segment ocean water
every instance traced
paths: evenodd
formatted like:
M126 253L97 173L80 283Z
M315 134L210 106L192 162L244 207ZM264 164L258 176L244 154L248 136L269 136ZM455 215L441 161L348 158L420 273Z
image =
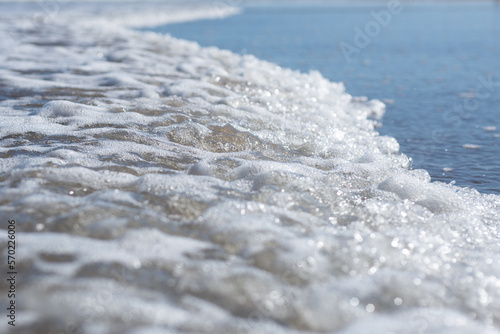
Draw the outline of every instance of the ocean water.
M242 14L221 20L208 20L157 27L153 31L169 33L176 37L194 40L205 46L215 46L242 54L252 54L283 66L304 71L317 70L334 82L343 81L349 94L384 100L387 104L387 111L377 132L395 137L401 146L401 151L411 157L413 168L426 168L434 180L475 188L486 193L500 193L500 48L500 6L497 2L475 2L416 4L403 3L391 12L387 2L359 4L249 6Z
M0 326L1 333L260 333L500 333L500 196L441 182L432 182L427 170L413 168L394 137L380 135L379 122L387 107L379 100L353 97L341 83L328 80L319 72L303 73L261 59L152 32L139 31L139 27L239 13L238 9L203 3L87 2L0 3L0 251L4 260L8 250L8 220L16 220L16 297L9 297L10 282L0 280L2 309L15 300L16 328L9 325L4 314ZM1 272L8 273L5 261Z

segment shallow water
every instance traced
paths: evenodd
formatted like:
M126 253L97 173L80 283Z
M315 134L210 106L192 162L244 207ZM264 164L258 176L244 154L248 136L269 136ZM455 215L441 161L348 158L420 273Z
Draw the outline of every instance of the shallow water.
M365 333L498 333L500 328L500 197L433 181L425 170L409 170L410 162L394 138L378 135L374 118L385 112L381 101L352 98L342 84L331 82L318 73L303 74L261 60L154 33L139 32L125 27L128 22L145 24L168 20L179 11L199 17L219 15L210 7L173 8L125 2L116 10L94 3L64 7L35 28L26 13L38 12L35 4L27 5L26 11L14 12L4 3L0 15L0 219L0 250L7 253L7 219L17 220L17 333ZM8 286L5 279L0 285L4 302ZM0 332L12 332L5 321L1 321Z
M384 17L381 11L388 11L387 3L339 5L280 6L248 7L243 14L221 20L192 22L153 28L154 31L170 33L174 36L196 41L205 46L216 46L243 54L248 53L284 66L303 71L318 70L330 80L344 82L348 92L354 95L382 99L388 103L387 112L378 131L396 138L401 146L401 151L412 158L414 168L425 168L435 180L471 187L486 193L500 193L500 58L500 6L491 2L403 5L399 11ZM373 30L372 37L357 37L356 26L364 32L366 28ZM340 48L342 42L358 50L350 52L346 45L344 51ZM384 24L379 24L376 17Z

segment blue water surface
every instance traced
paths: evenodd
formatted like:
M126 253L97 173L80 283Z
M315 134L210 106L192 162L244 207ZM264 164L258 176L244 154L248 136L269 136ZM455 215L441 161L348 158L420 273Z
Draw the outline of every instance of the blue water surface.
M413 168L427 169L434 180L475 188L483 193L500 193L500 5L494 2L474 3L403 4L401 8L388 8L388 2L378 4L296 5L251 6L245 8L242 14L219 20L207 20L156 27L154 31L198 42L203 46L215 46L243 54L251 54L286 67L303 71L317 70L330 80L344 82L347 90L352 95L384 100L387 104L387 112L382 121L381 134L395 137L400 144L402 152L413 158Z

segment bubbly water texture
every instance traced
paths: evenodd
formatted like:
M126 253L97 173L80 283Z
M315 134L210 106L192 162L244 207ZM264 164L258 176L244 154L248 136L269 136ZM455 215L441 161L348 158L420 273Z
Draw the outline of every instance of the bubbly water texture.
M347 95L342 84L329 82L317 72L306 74L281 68L274 64L158 34L133 31L123 25L173 20L179 11L196 17L221 15L220 9L147 6L123 3L118 14L109 7L67 4L41 22L23 21L19 5L3 4L0 16L0 102L1 173L0 178L1 252L7 254L7 219L17 220L17 331L24 333L313 333L498 333L500 328L500 197L431 181L427 171L409 169L409 161L393 138L377 135L374 118L383 116L384 104ZM0 331L12 330L3 318ZM2 299L8 283L2 279ZM37 5L27 5L36 15Z

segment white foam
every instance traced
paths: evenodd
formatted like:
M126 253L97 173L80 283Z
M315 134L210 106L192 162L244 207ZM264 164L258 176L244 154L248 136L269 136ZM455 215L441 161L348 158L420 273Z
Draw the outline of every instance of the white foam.
M481 149L481 145L466 143L468 144L463 144L462 147L466 149L473 150L477 150Z
M451 189L444 188L443 186L421 181L412 176L406 175L399 175L394 177L390 177L379 185L378 188L382 190L394 193L404 200L410 200L415 203L423 206L434 212L443 212L458 211L463 206L462 199Z
M493 132L497 131L497 127L495 126L486 126L482 127L483 130L489 132Z
M213 17L217 11L206 7L127 3L118 5L61 4L56 15L46 15L44 23L34 26L29 16L40 11L39 4L1 4L0 18L0 135L1 141L0 216L18 221L20 290L18 302L19 319L27 319L23 329L62 332L74 325L86 333L213 332L281 333L302 332L378 333L397 332L498 332L500 297L499 197L432 181L425 170L410 170L410 159L400 152L396 139L377 135L375 118L380 118L385 110L383 102L349 96L341 83L331 83L316 72L304 74L257 59L161 35L128 30L124 26L192 18ZM6 252L6 233L0 233L0 247Z

